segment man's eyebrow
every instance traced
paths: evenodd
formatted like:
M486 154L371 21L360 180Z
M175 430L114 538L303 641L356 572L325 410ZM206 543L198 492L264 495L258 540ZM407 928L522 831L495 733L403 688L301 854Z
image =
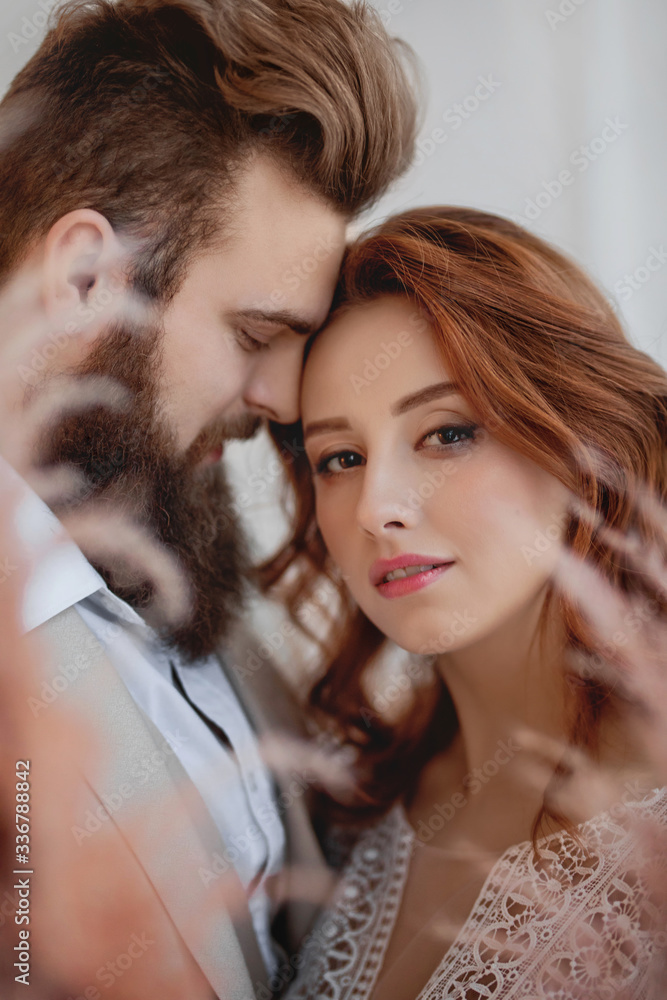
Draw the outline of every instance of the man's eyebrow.
M326 433L343 430L350 430L351 426L349 422L346 418L340 417L338 418L330 418L312 422L305 426L303 430L304 442L310 435Z
M426 387L401 399L391 407L391 411L392 416L397 416L407 412L410 410L435 400L459 391L458 387L455 383L449 382L441 382Z
M311 335L319 329L320 324L306 318L288 310L243 309L233 313L233 319L244 319L250 321L270 323L282 327L288 327L296 333L302 335Z

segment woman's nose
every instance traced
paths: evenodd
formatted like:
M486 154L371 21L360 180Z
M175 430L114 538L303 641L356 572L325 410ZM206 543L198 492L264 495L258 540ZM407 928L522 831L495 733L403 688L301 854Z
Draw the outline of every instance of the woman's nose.
M387 467L375 469L367 463L364 473L364 480L356 511L357 525L363 533L376 537L398 530L414 528L418 523L420 518L419 494L412 490L400 470Z

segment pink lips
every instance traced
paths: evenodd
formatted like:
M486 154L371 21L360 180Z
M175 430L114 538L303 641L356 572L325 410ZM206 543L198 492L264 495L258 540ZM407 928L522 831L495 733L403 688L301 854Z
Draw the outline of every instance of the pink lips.
M372 565L369 575L370 583L376 587L381 595L388 598L400 597L412 593L425 587L436 580L448 569L453 565L454 561L440 558L413 554L404 554L389 560L378 560ZM396 570L403 570L415 566L430 567L422 571L384 582L386 575Z

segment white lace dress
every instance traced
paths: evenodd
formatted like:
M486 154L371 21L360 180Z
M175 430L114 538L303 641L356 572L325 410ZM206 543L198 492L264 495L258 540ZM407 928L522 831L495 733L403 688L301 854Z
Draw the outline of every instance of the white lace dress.
M640 801L612 809L577 827L581 845L564 831L540 840L540 858L536 858L530 841L509 848L493 866L468 917L455 940L416 1000L486 1000L534 1000L545 997L563 1000L665 1000L667 985L662 959L666 944L660 900L667 878L662 848L667 824L667 789L655 790ZM367 1000L374 988L398 913L416 838L400 806L395 806L380 822L363 833L344 869L333 900L316 925L301 954L301 974L288 991L286 1000Z

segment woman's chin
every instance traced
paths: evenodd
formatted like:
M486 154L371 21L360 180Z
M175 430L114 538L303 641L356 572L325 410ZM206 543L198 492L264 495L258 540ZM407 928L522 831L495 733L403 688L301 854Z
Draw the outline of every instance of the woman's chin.
M400 622L396 620L396 615L392 621L374 619L368 615L379 630L393 643L410 654L426 656L457 652L477 639L480 632L480 619L467 611L450 614L433 614L431 609L430 613L411 616L412 620Z
M429 632L420 631L416 634L397 633L389 634L386 630L381 629L389 641L402 650L409 654L416 656L431 656L454 652L466 643L464 639L453 642L448 637L437 631Z

